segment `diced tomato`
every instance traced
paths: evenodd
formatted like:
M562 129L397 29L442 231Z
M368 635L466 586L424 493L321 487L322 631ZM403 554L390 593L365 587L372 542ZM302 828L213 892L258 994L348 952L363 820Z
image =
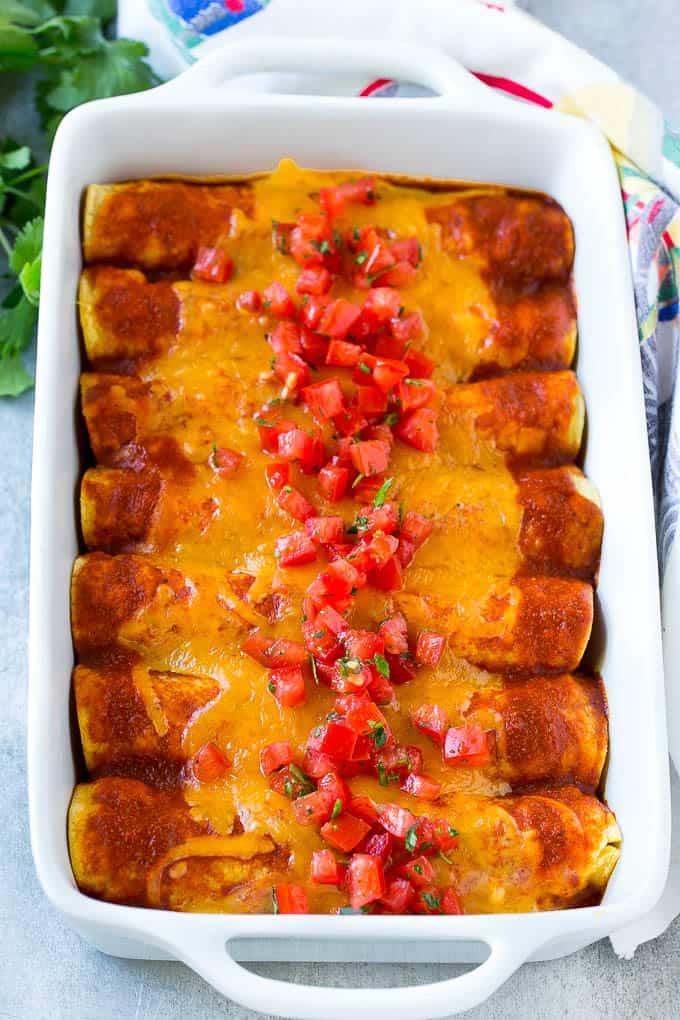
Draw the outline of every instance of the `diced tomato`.
M443 745L445 733L448 726L448 717L445 710L435 704L423 704L413 714L412 719L414 726L438 744Z
M423 407L432 402L436 396L437 390L432 380L407 377L404 381L399 384L397 391L403 413Z
M352 486L352 494L354 499L362 503L374 500L378 492L381 488L385 480L384 475L376 475L363 478L360 480L356 479Z
M318 786L319 790L323 790L329 794L332 798L334 807L337 813L337 804L339 801L341 810L345 810L349 804L351 799L351 792L349 788L342 778L334 771L330 771L320 779Z
M303 352L303 356L306 362L314 367L319 368L325 365L329 345L329 341L318 333L312 331L304 325L301 330L301 343Z
M344 712L347 724L358 734L371 736L378 730L382 730L387 740L391 739L389 728L383 714L377 706L368 698L355 696L343 699L346 703ZM337 706L341 699L336 699Z
M443 914L452 915L460 915L464 914L462 902L456 890L452 887L447 887L441 893L441 910Z
M382 591L390 592L400 590L403 585L403 573L402 566L396 556L392 556L382 567L374 568L370 573L369 579L372 586Z
M192 760L192 773L200 783L210 784L220 779L230 766L229 760L213 742L207 742L194 756Z
M255 632L245 640L241 646L242 651L264 666L270 668L300 665L308 661L308 653L301 643L286 639L272 639Z
M300 666L291 666L285 668L270 670L268 682L268 688L280 705L287 707L293 707L305 701L304 675Z
M370 321L380 324L384 323L397 316L401 306L401 299L397 291L389 287L378 286L369 291L363 306L362 313Z
M382 440L369 440L356 443L351 446L350 451L352 462L357 471L366 476L382 473L386 470L389 462L390 450L389 444Z
M416 268L409 262L403 260L398 262L385 272L380 275L378 282L380 286L399 288L405 287L412 283L417 274Z
M332 630L320 622L318 616L313 620L307 620L301 625L306 648L312 655L326 661L336 659L341 653L341 648Z
M295 306L292 299L283 285L279 281L274 281L263 291L264 305L264 309L273 315L280 318L286 318L294 316L295 312Z
M344 339L361 314L361 307L343 298L337 298L326 307L319 326L320 332L334 339Z
M341 414L337 415L332 419L336 430L341 436L354 438L368 426L368 421L356 407L349 407Z
M370 369L370 377L375 385L385 393L389 393L408 375L409 369L405 362L394 359L364 355L357 365L353 378L358 385L367 381L359 376L359 371L366 377L362 364Z
M432 521L415 512L409 511L404 517L400 533L400 541L399 558L403 566L409 565L416 551L425 541L433 531L434 526Z
M370 231L365 235L364 246L359 257L365 252L366 258L355 273L353 281L358 287L361 283L361 278L369 284L379 281L383 274L396 264L396 260L390 251L388 246L375 231Z
M289 420L277 418L271 415L270 411L264 411L255 417L255 422L258 428L260 439L260 444L263 451L276 454L278 451L278 439L279 435L297 427L295 422Z
M254 290L249 290L241 293L236 300L236 308L241 311L246 311L254 313L260 310L262 305L262 300L260 294Z
M386 412L388 404L388 399L386 394L375 386L358 384L356 390L354 399L358 410L363 414L369 417L382 415ZM369 372L365 377L367 381L370 377L370 367Z
M273 368L278 377L284 382L286 395L306 385L310 381L309 369L306 363L300 356L285 351L275 355L273 362Z
M369 824L372 825L378 821L378 811L375 803L370 797L363 795L359 795L351 798L349 806L349 811Z
M355 518L355 526L360 533L367 537L373 535L376 531L381 531L388 535L392 535L397 531L399 524L399 510L397 504L391 500L378 507L367 505L360 507Z
M441 658L445 645L446 640L445 636L429 631L421 631L418 635L415 652L415 658L418 663L432 667L436 667Z
M310 296L309 300L303 304L300 313L300 318L302 322L308 329L313 330L317 329L326 308L330 303L329 299L319 296Z
M372 631L355 629L348 629L343 636L343 642L349 657L361 660L366 660L384 652L384 644L380 635Z
M436 885L429 885L421 888L417 893L413 905L413 909L415 913L424 914L442 914L441 890Z
M383 640L385 651L393 654L397 654L407 651L408 645L407 623L404 617L401 613L395 613L394 615L380 624L379 632Z
M333 239L330 231L328 218L323 215L309 214L302 214L298 219L297 225L293 228L290 234L290 252L296 262L304 268L324 264L325 256L334 253Z
M362 353L362 347L356 344L342 340L334 339L330 341L326 358L326 364L341 367L354 367L358 362Z
M296 285L296 289L297 293L319 296L327 293L332 284L332 274L323 266L310 266L302 271L297 280Z
M237 471L244 459L243 455L233 450L226 448L219 448L215 450L213 457L213 463L219 474L224 477L232 475Z
M431 831L428 835L429 841L434 842L439 849L446 853L457 848L460 842L460 837L456 830L446 822L442 820L431 822Z
M414 890L408 879L397 878L392 880L388 883L386 891L381 897L381 901L386 910L394 914L402 914L407 912L414 896Z
M391 854L393 838L388 832L373 833L369 833L357 848L359 852L366 853L379 858L385 866Z
M301 343L301 333L300 328L295 322L285 319L280 321L272 332L268 337L269 342L272 348L277 354L282 353L292 353L298 355L302 355L303 351Z
M462 727L451 728L446 731L444 742L444 759L447 764L466 766L485 766L490 760L490 750L487 734L479 725L471 725Z
M372 675L371 681L368 686L368 691L372 699L379 705L386 705L391 703L394 699L394 690L392 685L388 679L374 669L371 669Z
M436 363L422 352L410 347L403 358L409 367L409 375L418 378L431 378Z
M309 536L313 541L323 545L333 544L341 541L344 534L344 523L342 518L338 516L315 516L307 518L305 522L305 528Z
M437 418L436 412L429 408L422 408L407 413L395 427L395 434L405 442L421 452L433 452L436 447L438 439Z
M399 354L390 356L398 356L408 363L410 347L405 350L406 345L425 332L425 324L420 312L416 311L407 315L402 315L390 320L389 327L392 339L396 342L403 345ZM384 352L376 350L376 354Z
M390 677L393 683L399 685L411 681L416 674L416 668L414 660L410 652L404 652L396 655L388 653L385 654L390 667Z
M289 463L274 463L268 464L265 468L265 475L268 486L274 493L278 493L284 485L288 483L290 478L290 467Z
M310 411L316 419L322 422L342 413L345 409L344 393L337 379L328 379L306 387L301 394L303 400Z
M305 531L296 531L277 539L275 547L275 555L278 559L280 566L285 567L301 566L312 562L316 559L317 551L315 546Z
M417 268L422 260L422 250L421 245L417 237L411 237L398 240L390 245L390 249L397 262L405 261Z
M337 859L331 850L323 849L312 853L311 867L311 881L316 884L339 885L342 873Z
M350 861L348 871L348 877L350 904L353 908L358 909L381 898L385 893L386 889L383 865L381 860L377 857L369 854L354 853Z
M441 784L427 776L421 774L411 773L404 780L401 785L401 790L406 793L423 800L432 801L437 799L441 792Z
M308 747L305 752L304 761L304 767L305 771L310 777L318 779L322 777L334 768L335 764L334 760L327 755L319 752L313 748Z
M295 223L286 223L272 220L272 244L274 248L283 254L290 254L290 235L295 226Z
M352 203L371 205L376 203L377 199L375 188L375 180L371 177L364 177L354 181L347 181L342 183L337 189L340 193L345 201Z
M340 761L350 761L357 742L357 733L343 722L329 722L314 729L309 740L309 745L318 751Z
M372 569L382 570L394 555L398 548L399 540L394 536L386 534L382 532L377 532L371 539L368 552L372 562Z
M421 855L413 858L396 869L396 873L400 876L410 881L415 888L420 888L428 885L432 883L435 877L435 871L430 860L426 857Z
M277 501L278 505L296 519L304 522L306 519L314 514L314 508L299 490L287 484L282 487L278 494Z
M337 818L327 822L321 827L320 834L332 846L344 852L349 852L361 841L369 830L369 826L364 821L349 814L342 814Z
M281 796L284 796L291 800L309 791L310 786L309 779L300 772L297 768L292 772L290 766L286 765L273 772L269 776L269 784L270 788Z
M198 249L197 257L193 269L193 275L199 279L209 282L222 284L228 281L232 274L233 268L233 260L219 247L202 247Z
M378 808L380 825L394 836L400 839L404 839L409 829L414 825L416 820L414 816L411 812L397 804L393 803L385 803Z
M290 461L303 460L311 458L314 452L314 438L301 428L295 427L279 434L277 442L277 453L283 460Z
M320 609L315 618L314 622L317 627L322 626L336 636L342 634L347 628L347 622L332 606L325 606Z
M350 664L356 664L356 669L349 668L349 663L336 662L334 670L330 680L330 685L332 689L342 694L354 694L362 692L371 682L372 676L370 668L361 666L358 660L350 660Z
M320 826L331 817L334 801L327 792L318 790L298 798L293 802L293 808L296 820L300 825Z
M282 766L290 764L293 760L293 752L291 744L287 741L279 741L268 745L261 750L260 755L260 767L262 772L265 776L275 771Z
M319 190L319 203L326 213L331 218L336 218L343 215L345 206L345 199L339 187L324 187Z
M347 595L352 594L353 589L363 587L365 583L365 577L350 563L346 560L338 560L329 564L328 569L319 576L328 594Z
M307 892L302 886L286 883L282 883L274 886L274 898L276 905L276 911L280 914L309 914L309 906Z
M327 464L320 470L318 478L318 485L321 495L330 502L338 502L345 494L349 486L350 476L350 472L347 467L337 466Z

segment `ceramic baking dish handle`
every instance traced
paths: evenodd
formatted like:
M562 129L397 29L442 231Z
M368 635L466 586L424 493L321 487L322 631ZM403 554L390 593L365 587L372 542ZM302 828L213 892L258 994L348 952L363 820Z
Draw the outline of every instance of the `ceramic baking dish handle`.
M389 41L385 42L320 39L294 39L265 38L257 40L226 44L215 52L205 57L171 81L154 91L156 95L175 95L179 92L186 94L207 88L216 87L228 80L242 75L263 72L329 72L388 77L426 86L444 96L473 92L479 98L492 97L493 93L452 58L434 49Z
M343 988L305 985L263 977L248 970L230 955L228 942L216 935L208 942L199 938L189 946L174 944L173 952L222 994L244 1006L262 1013L300 1020L374 1020L378 1017L388 1017L392 1020L433 1020L473 1008L491 996L528 958L536 947L521 937L506 935L497 937L479 937L491 949L488 958L474 969L456 977L432 984L387 988Z

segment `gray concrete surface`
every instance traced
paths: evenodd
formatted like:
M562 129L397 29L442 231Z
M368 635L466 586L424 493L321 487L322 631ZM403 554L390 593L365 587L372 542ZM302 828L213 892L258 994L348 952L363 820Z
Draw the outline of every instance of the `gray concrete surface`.
M28 584L27 579L29 495L33 396L26 394L17 401L0 401L0 682L4 693L0 745L0 773L4 790L0 810L0 1020L195 1020L249 1020L256 1015L222 1000L181 964L132 962L105 957L93 950L64 924L42 896L33 871L28 843L24 750ZM668 1020L679 1017L680 921L676 921L664 936L641 948L631 962L618 961L606 941L560 961L523 967L488 1004L468 1014L471 1020L522 1020L532 1016L576 1020ZM669 118L680 124L679 0L526 0L523 6L624 73L663 105ZM321 984L393 985L436 980L452 973L446 966L260 965L259 972ZM25 105L15 103L11 117L0 112L0 125L20 137L26 124ZM643 29L656 35L656 45L642 47Z

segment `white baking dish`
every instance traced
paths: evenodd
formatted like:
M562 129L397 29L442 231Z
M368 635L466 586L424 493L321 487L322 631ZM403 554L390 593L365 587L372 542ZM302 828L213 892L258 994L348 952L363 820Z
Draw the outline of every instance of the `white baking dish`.
M33 851L38 875L50 900L99 948L119 956L182 959L230 998L263 1012L312 1020L388 1016L393 1020L438 1017L472 1007L489 996L522 962L565 955L640 917L654 905L664 887L669 853L669 789L653 514L636 325L619 189L608 145L594 127L577 119L501 100L440 54L408 46L272 40L225 47L169 84L147 94L89 104L68 115L56 138L49 175L38 349L32 514L29 727L29 788ZM611 754L605 791L624 833L623 852L602 906L529 915L434 917L184 915L108 904L83 896L75 886L68 858L65 819L75 779L69 697L73 653L69 625L69 574L78 546L75 501L80 471L76 402L81 359L75 299L80 267L80 203L86 184L163 174L237 174L272 168L283 155L316 168L352 168L489 182L544 190L561 202L575 225L580 338L578 372L587 402L589 422L585 469L600 489L606 521L596 636L611 707ZM462 976L435 985L390 989L317 989L264 979L239 966L239 959L461 960L486 962ZM331 69L419 81L443 93L442 97L383 102L350 98L243 94L218 86L243 71Z

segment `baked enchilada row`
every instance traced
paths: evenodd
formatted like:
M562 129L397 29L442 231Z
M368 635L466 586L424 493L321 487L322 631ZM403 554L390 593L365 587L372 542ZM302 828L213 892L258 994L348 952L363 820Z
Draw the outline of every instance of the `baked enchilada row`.
M552 200L489 188L436 188L395 181L306 172L283 163L277 172L236 185L146 182L90 187L86 198L80 313L90 370L82 377L82 406L96 465L85 472L81 490L81 520L86 552L75 564L72 592L76 706L89 781L76 788L68 822L72 862L80 889L104 899L180 910L313 912L446 913L547 909L598 902L618 856L615 817L597 795L607 752L607 705L601 680L578 671L590 636L602 530L597 491L574 464L583 433L584 403L571 365L576 341L572 226Z

